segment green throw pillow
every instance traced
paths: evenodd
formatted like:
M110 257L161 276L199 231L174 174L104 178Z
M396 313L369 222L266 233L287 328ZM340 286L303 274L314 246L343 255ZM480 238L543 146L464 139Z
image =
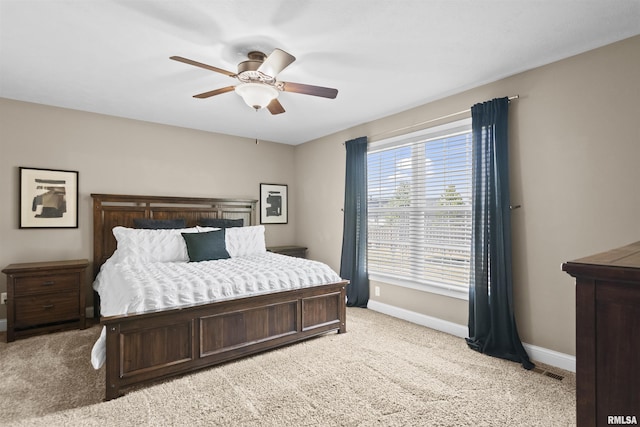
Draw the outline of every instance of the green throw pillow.
M193 262L222 259L230 258L229 254L226 249L225 240L225 229L199 233L181 233L185 241L190 261Z

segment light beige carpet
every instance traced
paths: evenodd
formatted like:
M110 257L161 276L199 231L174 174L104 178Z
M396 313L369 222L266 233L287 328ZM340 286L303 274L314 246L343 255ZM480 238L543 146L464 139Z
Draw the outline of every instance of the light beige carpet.
M104 403L104 368L94 372L89 363L90 349L99 333L99 327L20 340L10 344L0 343L0 425L59 426L219 425L226 426L575 426L575 374L555 369L565 379L559 380L524 369L518 364L482 355L468 349L464 340L365 309L348 308L346 334L329 334L307 341L133 391L116 400Z

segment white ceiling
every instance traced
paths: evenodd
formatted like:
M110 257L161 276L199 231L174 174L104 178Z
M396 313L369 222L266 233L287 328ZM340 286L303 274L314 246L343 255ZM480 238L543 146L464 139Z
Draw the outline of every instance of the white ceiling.
M640 34L640 0L191 0L0 0L0 97L290 144L298 144L607 44ZM198 100L193 95L237 83L230 77L168 59L174 54L235 72L247 51L257 49L269 53L277 46L298 58L278 76L280 80L337 88L339 92L335 100L284 92L278 97L287 112L273 117L267 110L253 111L233 92Z

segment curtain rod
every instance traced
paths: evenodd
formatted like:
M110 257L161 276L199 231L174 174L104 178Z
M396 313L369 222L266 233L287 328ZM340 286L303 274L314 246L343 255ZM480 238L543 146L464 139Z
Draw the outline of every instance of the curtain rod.
M372 135L369 139L373 139L382 135L394 133L399 131L404 130L410 129L415 127L455 116L470 112L470 107L468 109L454 113L449 114L439 117L404 127L388 131L387 131ZM508 96L509 101L519 98L519 95Z

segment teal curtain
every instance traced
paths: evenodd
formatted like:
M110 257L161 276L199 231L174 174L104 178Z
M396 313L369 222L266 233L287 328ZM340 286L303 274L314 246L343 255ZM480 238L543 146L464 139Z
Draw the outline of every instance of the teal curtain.
M347 289L347 306L366 307L369 299L369 284L366 266L367 236L367 137L361 137L346 142L346 166L343 235L340 276L351 281Z
M467 341L470 348L485 354L521 363L525 369L534 368L520 340L516 325L513 307L513 299L509 178L508 145L508 97L474 105L471 109L473 154L472 235L471 270L469 296L469 337Z

